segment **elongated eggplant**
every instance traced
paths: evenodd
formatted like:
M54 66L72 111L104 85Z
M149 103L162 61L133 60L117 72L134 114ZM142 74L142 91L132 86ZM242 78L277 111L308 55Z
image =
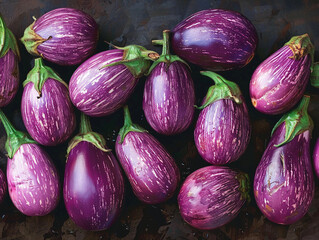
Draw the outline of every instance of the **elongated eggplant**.
M132 123L129 111L127 106L124 107L125 119L123 128L121 129L117 138L115 147L118 158L129 180L135 194L141 201L150 204L157 204L165 201L172 197L177 187L180 177L179 170L174 160L162 145L150 134L144 129L137 125Z
M314 48L307 33L299 36L292 37L285 45L270 56L260 64L254 72L250 82L250 94L252 103L255 108L262 113L275 115L289 111L292 107L296 105L303 95L310 77Z
M203 105L198 109L203 109L198 118L194 133L194 138L197 149L203 159L212 164L216 165L220 165L232 162L238 159L244 152L249 144L251 133L251 126L248 113L247 108L240 90L236 83L226 80L221 76L213 72L201 72L201 74L210 77L215 81L215 85L209 88L208 92L203 101Z
M68 150L68 155L65 170L63 193L65 205L68 213L72 220L80 227L89 230L103 230L109 228L117 218L121 210L124 196L124 182L121 170L111 150L107 149L103 136L97 133L92 131L88 118L82 113L81 118L80 133L71 140Z
M219 166L208 166L197 170L187 177L180 190L178 197L178 202L181 215L186 222L195 228L208 230L217 228L231 221L236 217L247 200L250 201L249 190L249 178L247 174L235 171L227 167Z
M234 11L218 9L208 9L193 14L182 21L172 31L173 35L172 42L172 47L174 52L183 59L187 61L200 66L205 69L213 71L224 71L243 67L250 62L254 55L257 46L258 38L256 30L252 23L245 17L239 13Z
M147 72L150 66L149 60L155 60L160 56L155 52L146 50L145 48L135 45L131 45L124 47L106 51L96 54L79 66L72 76L69 83L69 90L71 99L74 105L81 111L90 116L105 116L111 114L124 105L124 104L134 90L139 78Z
M59 200L60 190L60 185L57 171L50 157L35 141L27 137L25 133L15 130L2 111L0 109L0 118L5 128L7 135L7 139L5 147L8 154L7 167L7 181L10 198L18 210L24 214L30 216L42 216L47 214L55 208Z
M271 139L256 170L254 181L254 193L257 204L264 215L270 220L279 224L293 224L302 218L307 212L314 196L314 181L310 153L310 141L313 125L312 121L307 112L310 97L304 96L299 106L282 117L276 125L273 130Z
M37 58L35 61L35 66L29 73L26 80L23 82L24 88L21 103L21 108L22 118L27 129L32 138L42 145L53 146L61 143L65 141L70 137L76 126L76 121L73 106L70 100L67 84L50 68L44 65L41 58Z
M165 30L163 33L163 40L154 41L154 43L163 45L162 54L159 59L154 62L150 69L150 74L145 84L143 99L143 108L145 116L148 122L154 130L162 134L169 135L177 134L183 132L188 128L192 121L194 113L195 95L193 82L187 64L176 55L171 55L169 51L169 31Z
M18 64L20 55L16 40L12 32L6 26L0 14L0 107L3 107L9 104L17 93L19 85L19 69Z
M45 14L38 19L34 18L34 22L25 29L24 36L20 39L30 54L41 57L51 62L61 65L75 65L82 62L91 55L92 55L96 47L98 39L98 27L94 19L87 14L79 10L70 8L57 8Z
M0 202L1 204L4 199L7 191L7 189L6 178L2 170L0 168Z
M315 146L313 155L314 163L314 169L317 176L319 179L319 139L318 139Z

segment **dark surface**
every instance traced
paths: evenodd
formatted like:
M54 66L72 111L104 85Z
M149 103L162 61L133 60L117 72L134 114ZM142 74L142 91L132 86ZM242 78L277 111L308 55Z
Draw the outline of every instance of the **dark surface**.
M255 170L267 143L273 126L280 116L267 116L257 112L251 105L248 93L249 80L258 64L292 37L307 32L315 45L319 50L319 4L317 0L292 1L288 0L231 0L191 1L174 0L170 1L150 0L135 1L89 0L48 1L32 0L0 0L0 11L9 27L18 38L22 37L24 29L32 22L32 16L38 17L50 10L60 7L72 7L83 10L95 18L100 27L100 38L97 53L109 48L105 40L120 46L127 44L139 44L160 53L162 49L151 46L151 39L162 38L162 30L171 29L184 18L197 11L209 8L221 8L239 11L252 21L258 31L259 43L255 58L244 69L222 73L223 77L237 82L241 88L246 99L253 126L252 138L246 153L237 161L229 165L233 168L239 168L248 173L253 180ZM252 196L252 202L244 208L236 219L222 228L210 231L199 231L183 222L179 213L175 196L167 202L159 205L147 205L139 202L132 192L127 181L125 205L119 220L109 230L100 232L90 232L80 229L68 217L62 200L55 211L44 217L26 217L15 209L8 196L0 208L1 217L0 224L0 238L5 239L145 239L319 239L319 194L318 179L316 179L316 189L315 198L308 212L302 220L290 226L277 225L265 219L257 207ZM129 102L133 121L147 129L162 143L173 156L181 171L182 182L192 171L208 164L198 155L193 139L193 131L199 111L196 111L194 121L187 131L177 136L167 137L155 133L146 122L142 109L142 97L145 78L142 78ZM121 109L111 116L91 119L92 128L105 136L108 146L114 150L114 144L118 131L123 123L123 115ZM22 84L13 102L2 110L19 130L25 130L20 113L20 104L22 92ZM319 134L319 90L308 86L307 93L312 97L309 110L315 124L311 146L311 150ZM200 104L212 81L199 75L200 68L191 65L196 94L196 104ZM56 147L45 148L57 164L62 182L64 172L66 144ZM28 54L23 46L19 43L22 59L20 66L20 81L23 81L33 65L33 57ZM62 67L46 62L58 72L67 83L76 67ZM4 148L5 135L1 126L0 142L1 154L0 166L4 171L6 164ZM318 62L318 49L315 57Z

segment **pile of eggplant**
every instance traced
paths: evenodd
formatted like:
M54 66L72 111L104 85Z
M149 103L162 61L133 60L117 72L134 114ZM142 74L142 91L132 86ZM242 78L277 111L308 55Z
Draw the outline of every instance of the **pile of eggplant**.
M89 230L103 230L109 228L118 218L123 208L126 188L130 187L138 199L147 204L158 204L166 201L176 194L181 216L190 225L199 229L214 229L232 221L253 196L262 213L271 221L280 224L291 224L297 222L307 213L315 192L315 172L319 178L319 139L312 155L310 151L311 136L314 123L308 113L308 106L311 98L304 94L310 78L312 86L319 86L318 75L318 65L314 63L314 47L308 34L296 36L262 62L255 70L250 80L249 89L252 106L263 114L283 115L273 129L271 138L251 181L247 173L226 166L242 157L248 146L252 133L249 106L234 79L227 79L216 72L233 70L245 67L253 59L258 41L257 31L251 22L240 13L228 10L212 9L197 12L185 19L170 31L163 30L163 39L151 41L155 45L162 45L162 55L138 45L116 46L110 43L112 49L95 53L99 36L97 24L93 18L80 10L68 8L59 8L51 11L36 19L27 27L21 40L28 52L35 56L33 69L29 72L25 81L20 82L19 72L20 56L16 38L0 16L0 108L0 119L7 134L5 148L8 156L6 174L0 170L0 203L8 192L13 203L18 210L27 216L42 216L52 212L62 197L70 218L81 228ZM182 182L179 168L172 155L147 129L152 129L159 134L173 136L186 131L194 123L194 143L199 154L209 165L193 172ZM114 150L108 148L104 136L92 130L89 117L109 116L122 108L124 112L124 123L117 136ZM127 105L139 81L142 76L146 76L143 95L142 108L148 125L143 127L133 122ZM21 114L26 132L17 130L5 115L11 109L5 109L22 85ZM200 106L196 106L195 87L190 69L196 65L202 70L199 74L213 82ZM46 146L56 146L69 140L64 176L60 176L54 163L55 159L46 152ZM63 80L46 62L64 66L78 66L71 78ZM131 186L124 186L127 179ZM75 129L80 129L76 136ZM76 120L80 117L79 125Z

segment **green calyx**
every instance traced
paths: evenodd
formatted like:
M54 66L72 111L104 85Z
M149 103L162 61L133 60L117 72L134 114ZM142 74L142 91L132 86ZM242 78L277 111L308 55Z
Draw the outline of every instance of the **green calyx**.
M203 109L214 102L221 99L231 99L237 103L237 104L241 104L242 103L242 99L241 98L242 94L237 84L233 82L227 80L221 76L213 72L209 71L201 71L200 73L205 76L207 76L211 78L215 83L215 85L211 86L208 90L207 94L206 95L204 104L200 107L194 106L199 109Z
M105 65L101 67L101 69L107 67L114 66L122 64L126 66L130 71L135 78L138 78L142 76L147 72L150 67L150 60L153 61L157 60L159 58L159 54L153 51L148 50L145 48L141 46L137 45L129 45L123 48L112 45L114 47L118 49L120 49L124 51L123 55L123 59L120 61Z
M249 191L250 193L250 180L248 174L241 172L240 171L236 177L235 177L239 182L239 190L241 193L241 200L245 199L247 203L249 203L251 199L250 196Z
M27 51L32 55L39 56L43 56L38 52L37 47L44 42L52 38L51 35L49 38L45 39L40 36L34 31L33 27L36 21L36 18L34 17L33 16L34 22L25 29L23 37L20 39L25 46Z
M311 72L313 71L314 55L315 50L313 45L308 34L307 33L302 35L293 37L284 45L288 45L292 51L293 52L293 56L289 57L297 60L298 60L307 55L308 54L310 54L312 62L311 65Z
M26 134L26 133L16 130L7 118L4 113L0 109L0 119L4 127L7 134L7 139L5 144L5 148L7 152L9 158L12 159L14 155L19 148L22 144L37 144L37 142L29 138Z
M283 123L285 124L285 140L278 144L274 146L276 147L280 147L294 139L296 135L298 135L308 130L312 131L313 127L313 122L307 111L310 99L310 97L305 95L302 99L298 107L291 111L287 113L277 122L272 131L271 136L279 126Z
M152 44L157 45L162 45L163 47L161 56L155 61L153 63L149 69L148 73L145 75L149 75L154 68L160 63L162 62L166 63L166 69L168 69L170 64L175 61L179 61L183 63L190 69L189 65L186 62L176 55L172 55L170 54L169 45L170 47L169 37L170 31L168 30L164 30L163 33L163 39L161 40L152 40Z
M314 87L319 88L319 62L317 62L313 64L313 70L310 77L311 85Z
M106 144L104 137L100 134L92 131L89 119L85 114L81 113L80 129L79 134L74 137L70 142L67 151L67 156L73 148L79 143L83 141L89 142L91 143L99 149L105 152L109 152L112 150L105 148Z
M124 126L120 129L119 134L120 138L120 144L122 144L124 140L126 135L130 132L147 132L147 131L138 125L133 123L132 122L129 110L127 105L123 107L124 113Z
M23 88L27 83L31 82L33 83L36 90L39 94L39 98L41 95L42 88L46 80L49 78L53 79L60 82L68 88L68 85L55 73L53 69L49 67L44 65L42 58L37 58L36 57L34 66L32 70L28 73L27 78L23 83Z
M11 30L7 28L0 14L0 58L6 55L10 48L14 54L20 59L20 54L16 39Z

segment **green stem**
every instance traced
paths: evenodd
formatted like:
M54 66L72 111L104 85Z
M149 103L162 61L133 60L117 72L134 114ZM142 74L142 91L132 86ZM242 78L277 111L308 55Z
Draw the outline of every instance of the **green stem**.
M241 172L235 177L239 182L239 190L241 193L241 199L244 199L249 203L251 199L250 198L250 193L249 195L250 187L250 180L248 174Z
M1 14L0 17L0 57L2 57L7 54L10 48L14 54L20 59L20 54L16 39L10 29L8 29L4 21L3 20Z
M319 62L317 62L313 64L313 70L310 77L311 83L312 86L318 88L319 88Z
M79 133L84 135L85 134L90 133L88 132L92 132L92 129L90 124L89 117L83 113L81 113L80 128Z
M7 136L13 136L15 135L17 131L13 126L10 121L9 121L1 109L0 111L0 119L5 129Z

